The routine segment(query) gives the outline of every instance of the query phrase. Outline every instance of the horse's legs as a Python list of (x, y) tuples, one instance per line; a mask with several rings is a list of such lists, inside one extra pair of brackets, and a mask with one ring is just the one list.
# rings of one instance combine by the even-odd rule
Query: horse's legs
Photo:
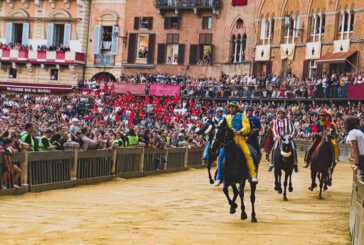
[(250, 183), (251, 189), (251, 196), (250, 196), (252, 207), (251, 222), (256, 223), (257, 221), (255, 211), (255, 195), (256, 187), (257, 183), (252, 183), (252, 182)]
[(274, 189), (280, 194), (282, 193), (281, 182), (281, 170), (276, 167), (274, 168), (275, 180), (275, 187)]
[(210, 180), (210, 184), (214, 184), (214, 182), (212, 178), (211, 171), (211, 162), (208, 162), (207, 166), (209, 179)]
[(236, 188), (236, 184), (233, 184), (232, 187), (234, 195), (232, 201), (233, 205), (234, 203), (235, 208), (237, 208), (236, 200), (239, 194), (239, 191), (237, 187)]
[(311, 175), (312, 183), (310, 188), (309, 186), (309, 190), (313, 191), (313, 189), (317, 186), (315, 182), (316, 180), (316, 172), (311, 169)]
[(278, 191), (278, 183), (279, 185), (278, 178), (278, 172), (277, 168), (274, 168), (275, 181), (275, 185), (274, 190)]
[(242, 180), (240, 186), (239, 194), (241, 199), (241, 211), (242, 211), (241, 215), (241, 219), (243, 220), (247, 219), (247, 215), (245, 211), (244, 198), (244, 192), (245, 184), (245, 180)]
[(283, 201), (288, 201), (287, 196), (286, 198), (286, 193), (288, 182), (288, 174), (289, 173), (285, 172), (284, 188), (283, 197)]
[(281, 194), (282, 194), (282, 184), (281, 180), (282, 176), (282, 172), (280, 168), (278, 171), (278, 193)]
[(289, 189), (288, 187), (289, 192), (292, 192), (293, 191), (292, 180), (292, 172), (289, 176)]
[(319, 178), (320, 184), (319, 200), (320, 199), (322, 199), (322, 191), (324, 179), (324, 174), (321, 174)]
[(229, 195), (228, 186), (224, 184), (223, 191), (225, 195), (227, 198), (228, 202), (230, 206), (230, 214), (234, 214), (235, 212), (236, 207), (237, 209), (237, 205), (231, 200)]

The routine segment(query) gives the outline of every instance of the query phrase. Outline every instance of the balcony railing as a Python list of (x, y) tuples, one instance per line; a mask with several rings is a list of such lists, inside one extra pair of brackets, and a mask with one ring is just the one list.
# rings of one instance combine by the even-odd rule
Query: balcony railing
[(114, 66), (115, 60), (115, 56), (111, 54), (99, 54), (101, 55), (96, 55), (95, 59), (95, 63), (93, 63), (97, 66)]
[(77, 52), (49, 51), (28, 50), (8, 49), (0, 49), (0, 62), (24, 62), (35, 63), (58, 64), (84, 64), (85, 58), (84, 53)]
[(203, 9), (220, 9), (221, 7), (221, 0), (156, 0), (156, 7), (160, 9), (196, 9), (194, 8)]

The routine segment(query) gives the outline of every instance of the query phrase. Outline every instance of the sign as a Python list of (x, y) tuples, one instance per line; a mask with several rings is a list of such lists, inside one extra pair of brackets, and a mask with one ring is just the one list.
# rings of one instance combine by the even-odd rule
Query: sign
[(321, 42), (310, 42), (306, 43), (306, 59), (309, 60), (313, 60), (320, 59), (321, 55)]
[(333, 53), (340, 52), (348, 52), (350, 48), (350, 40), (348, 39), (344, 40), (335, 40), (334, 43), (334, 49)]
[(360, 100), (364, 101), (364, 84), (358, 84), (354, 85), (350, 84), (348, 88), (348, 99), (351, 100)]
[(146, 85), (144, 84), (135, 84), (121, 83), (117, 83), (119, 84), (115, 84), (114, 92), (116, 93), (125, 94), (130, 93), (134, 95), (143, 95), (147, 94), (145, 92)]
[(270, 57), (270, 45), (257, 45), (256, 48), (255, 57), (255, 61), (269, 61)]
[(151, 84), (150, 87), (149, 91), (149, 95), (154, 96), (179, 96), (180, 94), (180, 88), (182, 88), (178, 85), (163, 85)]
[(0, 90), (5, 90), (13, 92), (26, 93), (31, 93), (48, 94), (63, 93), (70, 92), (72, 89), (72, 85), (59, 85), (41, 84), (37, 84), (17, 83), (1, 82), (0, 85)]
[(292, 44), (281, 44), (280, 46), (281, 54), (281, 58), (282, 60), (286, 59), (293, 60), (294, 58), (295, 49), (295, 45), (294, 43)]

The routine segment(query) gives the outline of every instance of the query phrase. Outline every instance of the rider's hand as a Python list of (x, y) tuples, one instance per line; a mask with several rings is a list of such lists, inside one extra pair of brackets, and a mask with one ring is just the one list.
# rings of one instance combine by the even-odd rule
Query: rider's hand
[(235, 131), (235, 135), (240, 135), (241, 133), (240, 129), (239, 131)]

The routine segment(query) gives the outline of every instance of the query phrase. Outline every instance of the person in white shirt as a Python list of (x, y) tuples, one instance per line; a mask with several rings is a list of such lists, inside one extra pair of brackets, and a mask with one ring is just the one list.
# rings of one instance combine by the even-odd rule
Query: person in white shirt
[(364, 135), (362, 131), (360, 129), (360, 122), (359, 118), (353, 117), (347, 117), (344, 122), (345, 127), (347, 132), (349, 132), (347, 138), (347, 142), (349, 143), (350, 142), (352, 146), (355, 161), (352, 167), (355, 172), (358, 171), (357, 177), (359, 181), (364, 182)]

